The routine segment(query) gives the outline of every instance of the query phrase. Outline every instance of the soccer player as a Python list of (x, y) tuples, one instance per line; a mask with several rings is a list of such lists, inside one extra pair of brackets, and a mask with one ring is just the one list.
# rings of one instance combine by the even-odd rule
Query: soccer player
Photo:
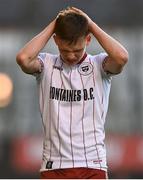
[[(73, 178), (88, 179), (105, 179), (107, 175), (106, 150), (104, 142), (105, 135), (104, 126), (107, 110), (112, 76), (120, 73), (128, 60), (128, 51), (117, 41), (101, 29), (89, 16), (79, 9), (72, 7), (61, 11), (58, 15), (46, 28), (23, 47), (17, 54), (17, 62), (25, 73), (31, 74), (36, 76), (39, 93), (40, 110), (41, 112), (44, 129), (43, 156), (41, 168), (40, 172), (41, 178), (69, 179)], [(91, 32), (105, 51), (95, 55), (91, 55), (86, 52), (86, 46), (90, 43), (91, 37)], [(41, 52), (52, 36), (59, 51), (59, 55)]]

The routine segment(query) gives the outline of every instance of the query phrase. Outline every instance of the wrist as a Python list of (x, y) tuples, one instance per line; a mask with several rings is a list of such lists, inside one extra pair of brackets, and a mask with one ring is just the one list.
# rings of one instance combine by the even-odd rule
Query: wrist
[(95, 23), (90, 19), (89, 21), (88, 19), (89, 30), (92, 34), (93, 28), (95, 25)]

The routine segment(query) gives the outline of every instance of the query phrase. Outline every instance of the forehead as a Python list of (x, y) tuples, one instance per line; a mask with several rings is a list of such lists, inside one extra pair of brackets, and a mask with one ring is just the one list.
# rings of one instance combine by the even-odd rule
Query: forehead
[(85, 40), (86, 42), (85, 38), (81, 38), (76, 41), (77, 42), (70, 43), (67, 41), (60, 39), (59, 40), (59, 48), (61, 49), (70, 50), (70, 49), (74, 50), (81, 49), (85, 47)]

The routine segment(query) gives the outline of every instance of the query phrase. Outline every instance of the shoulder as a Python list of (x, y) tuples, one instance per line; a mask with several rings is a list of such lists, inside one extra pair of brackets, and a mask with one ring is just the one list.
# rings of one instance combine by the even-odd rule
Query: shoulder
[(48, 67), (49, 69), (49, 66), (55, 64), (56, 60), (58, 59), (59, 55), (52, 54), (43, 52), (41, 54), (40, 52), (38, 56), (38, 60), (39, 60), (41, 64), (43, 64), (44, 67)]
[(91, 60), (96, 63), (98, 64), (102, 64), (102, 63), (104, 60), (108, 55), (107, 53), (103, 52), (100, 53), (95, 55), (90, 55)]
[(52, 70), (53, 65), (58, 57), (58, 55), (51, 54), (46, 52), (40, 52), (37, 57), (38, 61), (39, 61), (41, 66), (41, 70), (40, 73), (34, 73), (34, 76), (36, 76), (37, 80), (41, 80), (45, 73), (46, 72), (50, 72), (51, 68)]
[(52, 54), (44, 52), (40, 52), (38, 55), (38, 59), (44, 62), (48, 60), (53, 60), (58, 57), (57, 56), (57, 55)]
[(97, 71), (101, 74), (102, 78), (105, 78), (110, 79), (111, 75), (104, 71), (103, 67), (104, 61), (105, 63), (106, 57), (109, 55), (105, 52), (101, 52), (101, 53), (95, 55), (91, 55), (90, 57), (92, 64), (96, 67)]

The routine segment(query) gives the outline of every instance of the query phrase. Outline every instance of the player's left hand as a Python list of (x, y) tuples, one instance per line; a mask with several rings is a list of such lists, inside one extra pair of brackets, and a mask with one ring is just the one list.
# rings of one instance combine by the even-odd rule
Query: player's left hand
[(71, 10), (75, 12), (84, 16), (84, 18), (85, 16), (88, 21), (89, 27), (90, 29), (90, 27), (93, 22), (92, 20), (86, 13), (79, 9), (74, 7), (69, 7), (69, 10)]

